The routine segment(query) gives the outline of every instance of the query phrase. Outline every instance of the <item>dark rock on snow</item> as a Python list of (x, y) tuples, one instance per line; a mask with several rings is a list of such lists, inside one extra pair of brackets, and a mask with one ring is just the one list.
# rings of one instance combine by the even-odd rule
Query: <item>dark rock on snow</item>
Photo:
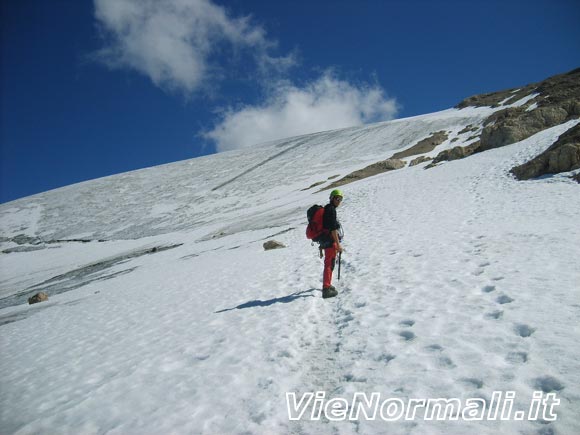
[(398, 159), (388, 159), (370, 165), (362, 169), (355, 171), (330, 185), (322, 190), (332, 189), (346, 184), (386, 172), (403, 168), (407, 164), (403, 161)]
[(473, 154), (478, 151), (480, 146), (480, 141), (464, 147), (459, 146), (440, 152), (435, 158), (431, 164), (425, 167), (425, 169), (431, 168), (443, 161), (449, 161), (461, 159), (469, 156)]
[(434, 159), (425, 156), (421, 156), (412, 160), (409, 164), (409, 166), (414, 166), (428, 161), (432, 161)]
[(44, 292), (40, 292), (36, 294), (28, 299), (28, 303), (31, 305), (37, 303), (43, 302), (48, 300), (48, 295)]
[(408, 149), (394, 154), (391, 159), (401, 159), (412, 156), (417, 155), (424, 154), (432, 151), (437, 146), (441, 144), (448, 139), (448, 134), (444, 131), (441, 131), (434, 133), (429, 137), (418, 142), (414, 145)]
[(276, 249), (284, 248), (287, 247), (283, 244), (279, 242), (274, 240), (272, 240), (265, 242), (263, 245), (263, 247), (266, 251)]

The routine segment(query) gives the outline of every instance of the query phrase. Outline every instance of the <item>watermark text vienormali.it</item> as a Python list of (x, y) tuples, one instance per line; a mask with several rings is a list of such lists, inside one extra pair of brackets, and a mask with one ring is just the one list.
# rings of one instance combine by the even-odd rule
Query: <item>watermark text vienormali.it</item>
[(289, 420), (318, 420), (325, 418), (331, 421), (360, 420), (374, 420), (381, 419), (386, 422), (417, 419), (447, 421), (459, 420), (466, 421), (500, 420), (531, 421), (541, 420), (554, 421), (558, 418), (553, 408), (561, 403), (554, 393), (534, 392), (528, 408), (524, 410), (514, 410), (514, 401), (517, 394), (513, 391), (494, 391), (490, 401), (480, 398), (459, 399), (455, 398), (417, 399), (381, 398), (381, 394), (377, 392), (370, 394), (356, 392), (351, 399), (337, 398), (326, 399), (326, 391), (305, 392), (299, 396), (294, 392), (287, 392), (286, 397)]

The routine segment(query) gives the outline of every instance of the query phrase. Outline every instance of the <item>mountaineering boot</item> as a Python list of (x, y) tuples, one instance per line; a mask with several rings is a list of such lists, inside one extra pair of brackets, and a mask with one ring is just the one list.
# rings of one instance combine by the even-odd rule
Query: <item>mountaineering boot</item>
[(329, 298), (337, 296), (338, 292), (336, 290), (333, 286), (328, 286), (330, 287), (323, 288), (322, 293), (322, 297), (325, 298)]

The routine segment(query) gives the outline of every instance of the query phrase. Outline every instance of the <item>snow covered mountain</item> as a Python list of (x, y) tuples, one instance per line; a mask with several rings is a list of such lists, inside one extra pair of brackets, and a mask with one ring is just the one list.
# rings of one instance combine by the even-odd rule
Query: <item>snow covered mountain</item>
[[(351, 434), (580, 433), (580, 359), (578, 319), (580, 312), (580, 246), (578, 164), (574, 153), (578, 148), (580, 69), (538, 84), (468, 99), (455, 108), (422, 116), (281, 140), (250, 149), (229, 152), (89, 181), (0, 205), (0, 433), (162, 433)], [(304, 236), (307, 207), (327, 200), (329, 187), (341, 184), (346, 199), (338, 212), (346, 232), (338, 297), (325, 301), (320, 296), (322, 260)], [(411, 399), (477, 400), (487, 417), (471, 422), (460, 409), (451, 409), (444, 422), (429, 418), (430, 407), (418, 407), (415, 418), (394, 418), (386, 405), (407, 404)], [(331, 406), (351, 403), (356, 394), (380, 394), (384, 406), (374, 420), (363, 415), (332, 419)], [(510, 171), (532, 161), (533, 170), (559, 172), (519, 182)], [(499, 393), (514, 409), (505, 419), (489, 417)], [(287, 248), (266, 252), (261, 245), (274, 237)], [(26, 299), (42, 290), (50, 299), (30, 306)], [(319, 392), (318, 402), (297, 401), (307, 392)], [(540, 406), (545, 399), (560, 400), (551, 410)], [(292, 408), (306, 410), (299, 419), (291, 420)], [(536, 407), (541, 410), (537, 419), (529, 419)], [(323, 404), (317, 420), (316, 404)]]

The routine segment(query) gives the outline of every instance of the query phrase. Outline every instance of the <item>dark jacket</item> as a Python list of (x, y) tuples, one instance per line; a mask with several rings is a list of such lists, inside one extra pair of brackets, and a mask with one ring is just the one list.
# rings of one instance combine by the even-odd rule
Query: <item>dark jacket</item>
[(329, 231), (339, 230), (340, 224), (337, 218), (336, 208), (333, 204), (329, 203), (325, 207), (323, 219), (323, 228)]

